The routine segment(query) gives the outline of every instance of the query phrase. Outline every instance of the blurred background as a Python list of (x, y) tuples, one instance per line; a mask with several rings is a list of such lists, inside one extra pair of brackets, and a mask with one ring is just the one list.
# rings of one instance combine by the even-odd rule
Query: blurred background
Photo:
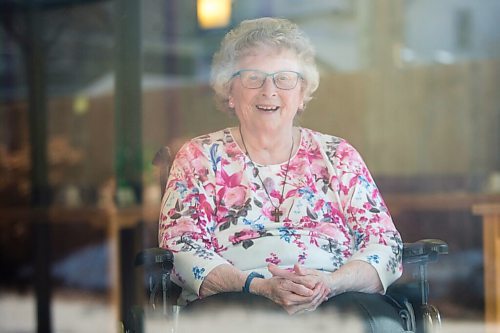
[(265, 16), (285, 17), (297, 23), (311, 38), (316, 47), (321, 79), (319, 89), (298, 124), (347, 139), (360, 151), (377, 182), (405, 242), (426, 238), (440, 238), (449, 243), (451, 253), (430, 269), (431, 301), (440, 308), (445, 321), (468, 321), (481, 324), (498, 316), (495, 270), (486, 274), (484, 269), (499, 263), (500, 241), (491, 240), (494, 221), (500, 221), (500, 157), (500, 31), (498, 24), (500, 1), (490, 0), (256, 0), (250, 1), (236, 0), (1, 0), (0, 13), (0, 332), (116, 332), (127, 308), (142, 297), (132, 286), (140, 279), (131, 265), (135, 252), (144, 247), (155, 246), (160, 190), (152, 161), (155, 151), (168, 144), (174, 152), (187, 139), (235, 124), (236, 120), (216, 110), (208, 82), (211, 59), (225, 33), (243, 19)]

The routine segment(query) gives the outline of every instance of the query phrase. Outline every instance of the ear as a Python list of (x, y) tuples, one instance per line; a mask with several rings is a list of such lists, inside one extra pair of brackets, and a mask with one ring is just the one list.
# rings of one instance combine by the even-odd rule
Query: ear
[(228, 99), (228, 104), (229, 108), (234, 108), (235, 104), (234, 102), (234, 98), (231, 96), (229, 96)]
[(303, 112), (305, 108), (304, 94), (302, 91), (299, 102), (298, 111), (299, 114)]

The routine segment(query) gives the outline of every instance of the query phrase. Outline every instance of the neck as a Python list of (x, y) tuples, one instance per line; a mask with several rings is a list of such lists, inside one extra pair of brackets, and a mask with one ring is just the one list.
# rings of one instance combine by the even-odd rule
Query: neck
[(266, 135), (257, 135), (253, 134), (249, 131), (245, 131), (245, 128), (239, 127), (238, 135), (236, 137), (237, 142), (242, 149), (246, 151), (254, 162), (260, 164), (264, 165), (279, 164), (288, 161), (291, 155), (290, 149), (298, 147), (299, 135), (299, 130), (292, 128), (286, 130), (282, 130)]

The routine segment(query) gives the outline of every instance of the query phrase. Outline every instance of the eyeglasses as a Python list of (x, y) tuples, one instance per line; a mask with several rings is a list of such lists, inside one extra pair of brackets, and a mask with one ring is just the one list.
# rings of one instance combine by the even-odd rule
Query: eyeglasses
[(231, 79), (239, 75), (243, 87), (250, 89), (256, 89), (261, 88), (264, 84), (268, 76), (271, 76), (274, 84), (278, 88), (284, 90), (290, 90), (295, 88), (298, 82), (299, 78), (302, 79), (302, 75), (300, 73), (293, 71), (280, 71), (272, 73), (267, 73), (257, 70), (244, 69), (238, 71), (232, 75)]

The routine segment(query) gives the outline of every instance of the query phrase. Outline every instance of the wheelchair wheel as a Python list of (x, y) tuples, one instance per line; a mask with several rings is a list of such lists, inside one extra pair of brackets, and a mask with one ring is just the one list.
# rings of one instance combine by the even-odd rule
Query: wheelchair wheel
[(422, 306), (422, 316), (423, 324), (425, 329), (425, 333), (436, 333), (440, 331), (441, 327), (441, 319), (440, 314), (436, 307), (432, 305), (427, 304)]
[(144, 329), (144, 312), (142, 308), (138, 306), (135, 306), (130, 310), (125, 322), (124, 328), (124, 332), (127, 333), (143, 333)]

